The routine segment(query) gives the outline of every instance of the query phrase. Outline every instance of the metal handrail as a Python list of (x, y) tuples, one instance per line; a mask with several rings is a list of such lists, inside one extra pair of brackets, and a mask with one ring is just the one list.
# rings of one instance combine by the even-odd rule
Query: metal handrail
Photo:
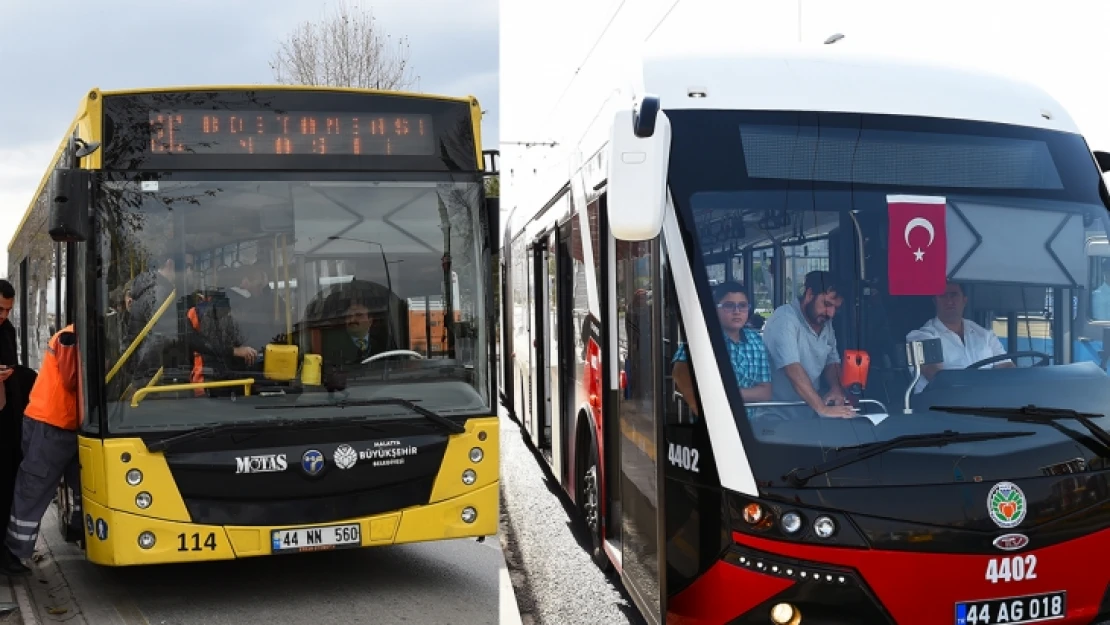
[(175, 384), (160, 386), (148, 386), (136, 391), (131, 401), (131, 407), (137, 407), (142, 398), (149, 394), (156, 393), (162, 393), (196, 389), (219, 388), (242, 386), (244, 387), (244, 396), (250, 396), (250, 390), (255, 381), (252, 377), (247, 379), (229, 380), (224, 380), (211, 382)]
[(106, 377), (105, 383), (110, 382), (120, 370), (122, 366), (133, 353), (136, 349), (140, 341), (144, 339), (150, 332), (168, 308), (171, 303), (176, 300), (176, 289), (173, 289), (169, 295), (152, 317), (134, 339), (109, 372)]

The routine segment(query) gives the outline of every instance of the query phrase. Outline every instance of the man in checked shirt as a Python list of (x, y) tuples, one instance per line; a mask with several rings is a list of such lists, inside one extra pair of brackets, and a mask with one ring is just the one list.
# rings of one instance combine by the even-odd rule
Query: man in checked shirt
[[(759, 333), (745, 326), (748, 320), (750, 308), (749, 298), (743, 285), (736, 282), (727, 282), (714, 287), (714, 299), (730, 362), (743, 398), (746, 403), (769, 401), (771, 397), (771, 370), (765, 346)], [(678, 348), (673, 359), (674, 364), (672, 375), (677, 389), (684, 397), (693, 414), (697, 416), (698, 412), (688, 360), (687, 346), (682, 343)]]

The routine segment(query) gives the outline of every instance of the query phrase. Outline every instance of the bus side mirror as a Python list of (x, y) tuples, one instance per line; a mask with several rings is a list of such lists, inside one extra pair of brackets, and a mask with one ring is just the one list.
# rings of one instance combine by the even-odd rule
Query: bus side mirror
[(489, 247), (496, 254), (499, 247), (498, 242), (500, 231), (499, 217), (500, 213), (499, 197), (487, 197), (485, 200), (485, 205), (487, 224), (489, 231)]
[(659, 110), (659, 98), (646, 95), (637, 109), (621, 109), (615, 113), (611, 129), (606, 200), (610, 230), (616, 239), (627, 241), (642, 241), (651, 239), (658, 235), (662, 225), (666, 203), (667, 177), (671, 139), (671, 128), (666, 114)]
[(48, 230), (53, 241), (66, 243), (87, 241), (89, 234), (89, 207), (91, 203), (91, 193), (90, 189), (91, 175), (89, 171), (81, 169), (56, 169), (51, 172), (48, 187), (50, 204)]

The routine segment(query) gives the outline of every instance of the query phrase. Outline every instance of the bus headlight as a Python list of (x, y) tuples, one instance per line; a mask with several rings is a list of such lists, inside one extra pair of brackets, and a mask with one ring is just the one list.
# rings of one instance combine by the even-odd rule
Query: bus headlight
[(136, 486), (140, 484), (143, 479), (143, 475), (141, 471), (137, 469), (130, 469), (126, 474), (126, 480), (128, 484), (132, 486)]
[(825, 516), (819, 516), (814, 522), (813, 528), (815, 533), (819, 538), (826, 539), (831, 537), (836, 532), (836, 525), (832, 518)]
[(464, 523), (468, 524), (473, 523), (476, 519), (477, 515), (477, 511), (472, 507), (468, 506), (462, 510), (461, 517)]
[(143, 531), (138, 538), (138, 544), (143, 549), (151, 549), (156, 543), (155, 535), (149, 531)]
[(152, 498), (149, 493), (144, 491), (139, 493), (136, 497), (135, 502), (137, 506), (141, 509), (149, 508), (152, 503)]
[(466, 469), (462, 475), (462, 479), (463, 483), (469, 486), (475, 483), (476, 479), (476, 472), (471, 469)]
[(796, 512), (791, 511), (783, 515), (781, 519), (781, 526), (784, 532), (789, 534), (793, 534), (800, 530), (802, 526), (802, 517)]
[(474, 463), (480, 462), (484, 457), (484, 453), (481, 448), (475, 447), (470, 450), (469, 455), (470, 460)]

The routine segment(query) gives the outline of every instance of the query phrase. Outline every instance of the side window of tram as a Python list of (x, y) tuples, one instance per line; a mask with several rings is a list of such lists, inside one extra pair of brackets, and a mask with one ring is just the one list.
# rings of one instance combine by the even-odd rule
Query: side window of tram
[(698, 422), (698, 415), (702, 414), (699, 395), (697, 391), (693, 366), (690, 361), (685, 332), (674, 288), (673, 278), (669, 265), (665, 264), (662, 277), (664, 304), (662, 308), (662, 331), (664, 374), (664, 400), (665, 424), (690, 426)]

